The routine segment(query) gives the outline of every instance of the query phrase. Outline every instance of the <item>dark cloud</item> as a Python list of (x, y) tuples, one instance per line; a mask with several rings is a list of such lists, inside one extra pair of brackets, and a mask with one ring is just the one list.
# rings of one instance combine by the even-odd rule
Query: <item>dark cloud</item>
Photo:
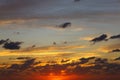
[(35, 48), (36, 46), (37, 45), (32, 45), (32, 48)]
[(90, 60), (86, 58), (81, 58), (80, 60), (81, 62), (79, 63), (83, 64), (88, 62)]
[(15, 58), (20, 60), (25, 59), (31, 59), (31, 57), (17, 57), (19, 58)]
[(32, 67), (32, 64), (33, 66), (35, 62), (35, 58), (32, 59), (27, 59), (26, 62), (25, 60), (23, 64), (13, 64), (7, 69), (11, 69), (24, 70)]
[(16, 50), (21, 48), (20, 45), (21, 44), (23, 43), (21, 42), (13, 42), (9, 41), (11, 42), (6, 42), (3, 46), (3, 48), (12, 50)]
[(66, 28), (71, 26), (71, 22), (66, 22), (60, 25), (57, 26), (60, 28)]
[(61, 63), (65, 63), (71, 60), (68, 59), (66, 60), (63, 59), (62, 58)]
[(89, 62), (89, 60), (97, 58), (95, 57), (89, 57), (87, 58), (81, 58), (78, 60), (82, 61), (79, 63), (82, 64)]
[(58, 43), (54, 42), (53, 41), (53, 45), (56, 45)]
[(107, 34), (104, 34), (100, 35), (100, 36), (95, 38), (89, 41), (92, 42), (95, 44), (96, 42), (107, 41)]
[(3, 40), (4, 39), (0, 40), (0, 45), (1, 45), (7, 42), (8, 40), (9, 42), (9, 39)]
[(109, 52), (120, 52), (120, 49), (115, 49), (111, 51)]
[(66, 44), (69, 42), (66, 41), (62, 43)]
[(31, 67), (34, 63), (35, 61), (35, 59), (29, 59), (25, 61), (24, 64), (21, 65), (21, 69), (24, 70)]
[(21, 66), (18, 64), (13, 64), (8, 68), (11, 69), (18, 69), (16, 70), (20, 69)]
[(97, 65), (101, 65), (102, 63), (102, 65), (108, 63), (108, 60), (107, 59), (97, 58), (95, 61), (96, 66)]
[(120, 39), (120, 34), (112, 36), (111, 35), (110, 39)]
[(120, 60), (120, 57), (116, 58), (113, 60)]
[[(87, 58), (81, 58), (81, 60), (86, 60), (82, 62), (85, 63), (86, 63), (88, 59), (89, 60), (93, 59), (95, 61), (89, 64), (95, 64), (92, 66), (82, 67), (81, 64), (83, 65), (85, 65), (80, 62), (82, 61), (76, 61), (76, 62), (74, 61), (70, 63), (62, 64), (57, 64), (57, 63), (50, 65), (51, 64), (47, 64), (43, 66), (39, 66), (35, 67), (34, 65), (35, 63), (35, 59), (31, 59), (27, 60), (22, 64), (14, 64), (9, 67), (10, 68), (0, 69), (0, 79), (3, 80), (9, 80), (7, 79), (16, 80), (36, 80), (40, 79), (43, 80), (40, 78), (40, 76), (46, 77), (45, 76), (45, 75), (49, 75), (49, 77), (51, 72), (54, 75), (61, 75), (68, 76), (66, 75), (70, 76), (70, 74), (79, 75), (77, 76), (83, 75), (83, 77), (87, 75), (89, 77), (91, 73), (92, 76), (95, 75), (97, 76), (98, 74), (98, 77), (90, 78), (84, 78), (86, 79), (78, 78), (73, 78), (72, 80), (101, 80), (101, 79), (104, 80), (118, 80), (120, 77), (118, 77), (118, 76), (120, 73), (120, 64), (118, 63), (111, 62), (109, 63), (108, 59), (99, 58), (95, 57), (91, 57)], [(29, 76), (34, 77), (30, 75), (34, 75), (33, 74), (37, 75), (37, 77), (39, 76), (39, 78), (38, 79), (34, 78), (33, 79), (29, 78), (31, 79), (25, 78), (25, 79), (23, 78), (24, 79), (19, 78), (15, 79), (16, 74), (18, 78), (19, 77), (24, 77), (22, 76), (26, 77), (27, 75)], [(13, 76), (14, 78), (12, 79), (8, 76)], [(115, 75), (117, 75), (114, 77), (110, 77), (114, 75)], [(105, 76), (108, 75), (108, 77), (102, 77)], [(43, 79), (44, 80), (46, 80), (46, 78)], [(100, 76), (101, 74), (102, 78)], [(27, 74), (29, 73), (29, 75)], [(69, 80), (71, 80), (70, 78)]]

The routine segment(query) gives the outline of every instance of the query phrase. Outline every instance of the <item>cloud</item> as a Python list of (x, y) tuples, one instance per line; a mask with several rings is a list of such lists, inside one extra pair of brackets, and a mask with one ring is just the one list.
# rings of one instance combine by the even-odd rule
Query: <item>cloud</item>
[(16, 59), (20, 60), (27, 59), (31, 59), (31, 57), (17, 57)]
[(27, 59), (26, 62), (25, 60), (23, 64), (13, 64), (7, 69), (11, 69), (24, 70), (32, 67), (32, 64), (33, 66), (35, 62), (35, 58), (31, 58), (33, 59)]
[(25, 61), (24, 64), (21, 65), (21, 69), (24, 70), (31, 67), (34, 63), (35, 61), (35, 59), (29, 59)]
[(65, 63), (71, 61), (69, 59), (65, 60), (64, 58), (63, 60), (62, 58), (61, 63)]
[[(93, 62), (88, 65), (92, 65), (93, 66), (89, 66), (85, 67), (83, 66), (82, 68), (81, 64), (82, 65), (80, 60), (78, 61), (74, 61), (69, 63), (63, 64), (57, 64), (56, 62), (52, 61), (53, 64), (52, 65), (48, 64), (40, 66), (36, 66), (36, 67), (34, 66), (35, 60), (36, 59), (31, 59), (27, 60), (22, 64), (14, 64), (10, 66), (12, 67), (1, 69), (0, 70), (0, 79), (3, 80), (13, 79), (18, 80), (37, 80), (42, 79), (40, 80), (53, 79), (55, 77), (56, 80), (58, 76), (58, 79), (63, 79), (64, 76), (64, 79), (71, 80), (91, 80), (89, 79), (94, 80), (99, 80), (104, 79), (113, 80), (115, 79), (116, 80), (120, 78), (118, 77), (120, 73), (119, 68), (120, 70), (120, 65), (119, 63), (109, 62), (108, 63), (108, 59), (93, 57), (89, 57), (87, 58), (85, 59), (91, 59), (89, 60), (93, 59), (94, 62)], [(79, 76), (79, 78), (73, 78), (73, 74), (74, 75)], [(43, 78), (39, 77), (41, 76), (45, 77)], [(68, 76), (72, 76), (72, 77), (68, 77)], [(86, 64), (85, 62), (84, 64)], [(95, 64), (93, 65), (91, 64)], [(28, 74), (29, 72), (29, 76)], [(67, 79), (66, 77), (67, 75)]]
[(16, 70), (20, 69), (21, 66), (18, 64), (13, 64), (8, 68), (11, 69), (18, 69)]
[(120, 34), (112, 36), (111, 35), (110, 39), (120, 39)]
[(102, 52), (108, 52), (106, 53), (113, 51), (111, 50), (119, 49), (120, 48), (120, 44), (118, 42), (117, 44), (113, 44), (101, 46), (98, 50)]
[(3, 48), (12, 50), (16, 50), (21, 48), (20, 45), (21, 44), (23, 43), (21, 42), (13, 42), (9, 41), (11, 42), (6, 42), (3, 46)]
[(30, 47), (20, 50), (20, 52), (43, 52), (56, 51), (65, 50), (78, 49), (85, 48), (87, 46), (81, 45), (68, 45), (62, 46), (52, 45), (54, 46), (50, 46), (36, 47), (34, 48)]
[(14, 42), (12, 41), (8, 38), (9, 39), (3, 40), (4, 39), (0, 40), (0, 45), (4, 45), (2, 46), (4, 49), (15, 50), (20, 49), (22, 47), (20, 45), (24, 42), (17, 42), (19, 41)]
[[(74, 4), (73, 0), (66, 0), (68, 1), (62, 0), (58, 1), (52, 0), (49, 3), (49, 0), (23, 0), (25, 1), (14, 0), (8, 1), (10, 0), (0, 0), (0, 11), (1, 11), (0, 15), (0, 19), (2, 20), (6, 20), (6, 19), (10, 20), (15, 19), (13, 20), (20, 19), (28, 19), (35, 18), (44, 19), (42, 18), (50, 19), (52, 18), (57, 19), (62, 18), (60, 19), (67, 18), (90, 18), (90, 20), (91, 22), (91, 19), (95, 19), (96, 22), (96, 18), (92, 18), (95, 16), (100, 17), (102, 16), (102, 19), (99, 19), (103, 21), (103, 17), (110, 16), (110, 15), (112, 16), (116, 14), (119, 16), (119, 3), (115, 0), (116, 1), (110, 0), (106, 0), (106, 2), (103, 1), (105, 0), (98, 1), (100, 0), (94, 0), (90, 1), (86, 0), (82, 0), (82, 4)], [(104, 18), (107, 20), (105, 21), (110, 21), (109, 18)], [(76, 2), (81, 1), (79, 0), (75, 0)], [(99, 6), (96, 5), (96, 3), (99, 3)], [(84, 7), (86, 9), (83, 9)], [(113, 18), (112, 21), (113, 23)], [(82, 6), (83, 8), (81, 8)], [(112, 6), (112, 10), (111, 8)], [(113, 12), (114, 10), (114, 14)], [(89, 6), (90, 5), (92, 6)], [(109, 7), (106, 7), (107, 6)]]
[(57, 26), (60, 28), (66, 28), (71, 26), (71, 22), (66, 22), (60, 25)]
[(7, 42), (9, 39), (3, 40), (4, 39), (0, 40), (0, 45), (1, 45)]
[(97, 42), (106, 41), (107, 39), (107, 34), (103, 34), (98, 37), (94, 38), (91, 40), (89, 41), (92, 42), (95, 44)]
[(115, 49), (111, 51), (109, 52), (120, 52), (120, 49)]
[(100, 65), (103, 64), (101, 65), (108, 63), (108, 59), (97, 58), (95, 61), (95, 65)]
[(93, 39), (93, 37), (83, 37), (81, 38), (80, 39), (80, 40), (84, 40), (89, 41)]
[(81, 58), (78, 60), (82, 61), (79, 63), (82, 64), (89, 62), (89, 60), (97, 58), (95, 57), (89, 57), (87, 58)]
[(114, 59), (116, 62), (116, 60), (120, 60), (120, 57)]

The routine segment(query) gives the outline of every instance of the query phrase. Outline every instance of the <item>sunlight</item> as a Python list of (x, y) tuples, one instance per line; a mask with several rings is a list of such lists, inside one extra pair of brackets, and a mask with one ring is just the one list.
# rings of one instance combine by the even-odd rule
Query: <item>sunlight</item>
[(49, 76), (48, 78), (51, 80), (64, 80), (64, 76)]
[[(53, 74), (55, 73), (50, 73), (48, 77), (49, 80), (65, 80), (65, 76), (59, 75)], [(64, 71), (60, 71), (63, 73), (64, 73)]]
[(48, 74), (43, 75), (37, 74), (35, 74), (33, 78), (35, 78), (32, 80), (76, 80), (81, 79), (79, 80), (84, 80), (84, 78), (86, 78), (88, 76), (85, 77), (85, 74), (84, 76), (82, 75), (78, 75), (80, 76), (73, 74), (71, 74), (67, 75), (69, 74), (65, 74), (63, 73), (67, 73), (63, 70), (62, 69), (60, 74), (59, 74), (52, 72), (51, 72)]

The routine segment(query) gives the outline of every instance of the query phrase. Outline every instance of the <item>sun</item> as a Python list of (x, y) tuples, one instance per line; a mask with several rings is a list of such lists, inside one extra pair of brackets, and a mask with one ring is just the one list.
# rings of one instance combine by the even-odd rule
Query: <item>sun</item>
[(50, 80), (62, 80), (64, 79), (60, 76), (54, 76), (50, 77)]
[(50, 80), (66, 80), (64, 78), (66, 77), (62, 75), (55, 75), (54, 73), (50, 73), (48, 77), (49, 79)]

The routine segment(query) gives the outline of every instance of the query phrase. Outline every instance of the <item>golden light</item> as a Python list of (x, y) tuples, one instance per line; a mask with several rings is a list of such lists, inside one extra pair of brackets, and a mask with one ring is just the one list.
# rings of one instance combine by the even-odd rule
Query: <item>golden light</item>
[(56, 75), (56, 74), (51, 72), (47, 77), (49, 80), (65, 80), (65, 76), (61, 75), (66, 72), (63, 70), (62, 70), (60, 75)]
[(61, 70), (61, 75), (65, 75), (66, 73), (66, 71), (65, 70)]
[(37, 74), (33, 77), (34, 79), (32, 80), (78, 80), (79, 77), (80, 80), (84, 80), (85, 77), (81, 75), (77, 76), (79, 75), (69, 74), (71, 75), (63, 74), (65, 75), (61, 74), (64, 73), (64, 70), (60, 71), (63, 73), (59, 74), (55, 74), (54, 72), (48, 73), (50, 74), (42, 75), (38, 74), (37, 76)]
[(49, 78), (48, 76), (49, 80), (65, 80), (64, 77), (65, 76), (49, 76)]

